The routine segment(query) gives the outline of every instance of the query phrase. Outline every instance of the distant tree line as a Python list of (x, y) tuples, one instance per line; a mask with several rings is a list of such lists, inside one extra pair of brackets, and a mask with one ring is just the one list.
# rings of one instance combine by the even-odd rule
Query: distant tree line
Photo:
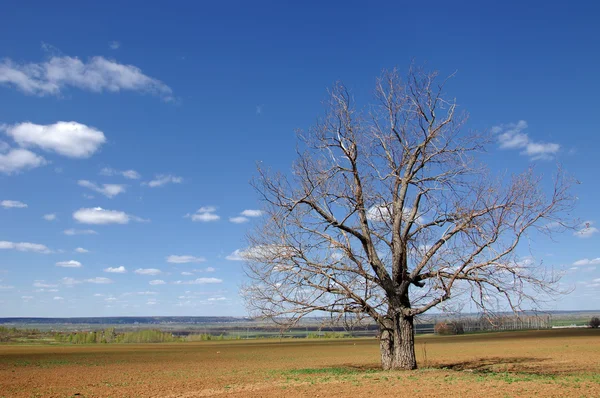
[(62, 343), (77, 344), (95, 344), (118, 343), (163, 343), (186, 342), (220, 340), (240, 339), (240, 336), (226, 336), (222, 334), (218, 336), (214, 336), (206, 333), (200, 334), (192, 334), (185, 336), (177, 336), (171, 333), (153, 329), (136, 331), (116, 332), (114, 328), (107, 328), (107, 329), (95, 331), (87, 331), (60, 333), (54, 333), (55, 340)]

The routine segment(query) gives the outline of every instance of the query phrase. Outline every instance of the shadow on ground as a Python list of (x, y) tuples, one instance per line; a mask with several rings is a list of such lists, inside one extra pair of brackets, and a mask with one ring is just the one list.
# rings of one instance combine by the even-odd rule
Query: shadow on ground
[(542, 362), (547, 361), (547, 358), (525, 357), (487, 357), (483, 358), (477, 358), (472, 360), (456, 362), (444, 362), (430, 365), (429, 368), (433, 368), (460, 371), (468, 371), (482, 373), (505, 372), (532, 373), (539, 374), (550, 374), (555, 373), (550, 371), (544, 371), (544, 367), (538, 365)]

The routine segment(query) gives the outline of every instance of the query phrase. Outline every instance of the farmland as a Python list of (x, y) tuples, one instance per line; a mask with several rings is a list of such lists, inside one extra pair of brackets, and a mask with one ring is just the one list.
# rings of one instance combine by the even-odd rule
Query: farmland
[(191, 397), (214, 396), (240, 397), (253, 396), (268, 397), (291, 396), (398, 396), (408, 392), (411, 396), (478, 397), (484, 392), (489, 397), (542, 396), (600, 396), (600, 330), (556, 330), (491, 333), (456, 336), (419, 336), (416, 341), (420, 370), (405, 372), (385, 372), (378, 370), (378, 344), (374, 338), (327, 340), (299, 339), (218, 341), (152, 344), (56, 345), (0, 345), (0, 397)]

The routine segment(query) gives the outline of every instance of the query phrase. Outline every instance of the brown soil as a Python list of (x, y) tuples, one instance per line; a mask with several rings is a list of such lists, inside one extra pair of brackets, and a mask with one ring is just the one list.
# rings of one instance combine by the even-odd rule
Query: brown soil
[(201, 397), (212, 396), (235, 397), (367, 397), (380, 396), (453, 397), (567, 397), (587, 397), (600, 396), (600, 330), (557, 330), (444, 337), (422, 337), (417, 339), (417, 353), (421, 370), (405, 372), (384, 372), (378, 370), (378, 345), (375, 339), (314, 341), (308, 340), (213, 342), (169, 344), (61, 346), (32, 346), (0, 345), (0, 397)]

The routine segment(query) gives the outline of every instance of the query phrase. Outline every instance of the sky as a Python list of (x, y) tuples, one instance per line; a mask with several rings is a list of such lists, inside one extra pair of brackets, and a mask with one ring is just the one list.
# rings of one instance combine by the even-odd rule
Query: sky
[(519, 250), (520, 255), (564, 270), (563, 283), (574, 291), (547, 304), (547, 309), (579, 310), (600, 308), (600, 213), (596, 204), (600, 193), (595, 159), (600, 136), (594, 115), (598, 113), (600, 29), (596, 20), (600, 6), (591, 2), (429, 2), (426, 9), (415, 2), (306, 1), (302, 2), (246, 1), (199, 2), (109, 1), (7, 1), (0, 4), (0, 299), (0, 316), (72, 316), (247, 315), (238, 291), (245, 278), (239, 253), (245, 249), (245, 237), (261, 220), (261, 202), (249, 182), (256, 174), (257, 162), (287, 173), (294, 159), (297, 129), (308, 129), (323, 112), (327, 88), (342, 80), (361, 104), (371, 101), (375, 80), (384, 68), (407, 70), (412, 61), (446, 75), (457, 72), (446, 89), (470, 116), (467, 128), (495, 134), (485, 159), (495, 173), (518, 172), (533, 166), (548, 179), (560, 164), (582, 183), (576, 186), (577, 205), (573, 215), (582, 225), (551, 240), (537, 239)]

